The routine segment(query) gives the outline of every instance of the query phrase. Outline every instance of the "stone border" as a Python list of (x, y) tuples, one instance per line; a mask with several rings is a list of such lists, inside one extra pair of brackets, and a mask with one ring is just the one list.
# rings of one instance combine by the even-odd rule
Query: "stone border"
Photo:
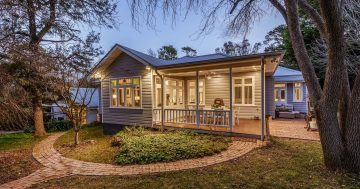
[(202, 158), (181, 160), (173, 162), (158, 163), (143, 165), (131, 165), (121, 166), (106, 164), (81, 161), (64, 157), (59, 152), (54, 149), (53, 145), (58, 138), (65, 133), (57, 133), (48, 137), (36, 145), (33, 150), (33, 157), (45, 167), (23, 178), (1, 185), (0, 188), (26, 188), (43, 181), (71, 175), (119, 175), (133, 175), (155, 173), (183, 170), (204, 167), (235, 159), (249, 152), (260, 145), (255, 142), (240, 140), (233, 141), (227, 150), (212, 156), (207, 156)]

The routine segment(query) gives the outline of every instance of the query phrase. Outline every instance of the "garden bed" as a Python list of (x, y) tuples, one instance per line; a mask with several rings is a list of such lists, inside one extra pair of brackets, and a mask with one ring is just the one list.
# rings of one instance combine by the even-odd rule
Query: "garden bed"
[[(118, 133), (116, 137), (103, 135), (101, 125), (85, 127), (80, 131), (80, 144), (76, 148), (73, 144), (74, 136), (74, 132), (71, 130), (59, 138), (55, 143), (55, 147), (63, 156), (84, 161), (102, 163), (123, 165), (130, 164), (146, 164), (158, 162), (167, 162), (185, 159), (197, 158), (206, 156), (213, 155), (227, 149), (232, 140), (228, 137), (208, 135), (176, 131), (171, 131), (161, 132), (139, 128), (139, 129), (128, 128)], [(116, 145), (113, 144), (114, 137), (121, 141)]]

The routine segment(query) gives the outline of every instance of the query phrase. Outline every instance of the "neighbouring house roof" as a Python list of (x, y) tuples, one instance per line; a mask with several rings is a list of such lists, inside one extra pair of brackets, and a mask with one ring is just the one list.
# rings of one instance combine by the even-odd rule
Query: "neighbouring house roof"
[(270, 52), (255, 54), (240, 56), (228, 56), (224, 54), (220, 53), (211, 54), (191, 57), (192, 56), (185, 56), (177, 59), (171, 60), (163, 60), (146, 54), (124, 46), (123, 45), (115, 44), (112, 48), (100, 61), (95, 67), (94, 69), (102, 68), (103, 69), (110, 65), (113, 60), (122, 52), (127, 54), (147, 66), (151, 66), (160, 69), (164, 68), (179, 67), (188, 65), (203, 64), (209, 63), (222, 62), (236, 60), (244, 60), (264, 57), (281, 56), (282, 58), (283, 52)]
[[(99, 89), (97, 88), (79, 88), (79, 90), (76, 89), (78, 88), (71, 88), (70, 90), (74, 99), (75, 99), (75, 102), (81, 104), (87, 104), (87, 107), (90, 108), (98, 107), (99, 105)], [(49, 107), (66, 106), (66, 104), (62, 101), (61, 100), (56, 103), (51, 104), (43, 104), (44, 107)]]
[(300, 71), (284, 67), (280, 66), (278, 66), (278, 67), (274, 74), (274, 78), (275, 82), (291, 82), (302, 81), (303, 83), (304, 79), (302, 73)]

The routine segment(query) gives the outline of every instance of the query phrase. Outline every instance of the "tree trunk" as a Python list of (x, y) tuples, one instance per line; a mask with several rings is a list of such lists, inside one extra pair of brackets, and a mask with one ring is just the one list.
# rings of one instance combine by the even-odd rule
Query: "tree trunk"
[(33, 99), (33, 106), (34, 120), (35, 136), (42, 136), (46, 135), (46, 130), (45, 132), (43, 117), (42, 102), (41, 97), (37, 96), (36, 95)]
[(343, 85), (341, 98), (339, 104), (339, 124), (341, 129), (343, 142), (344, 141), (345, 141), (347, 118), (347, 117), (349, 106), (350, 101), (351, 93), (350, 87), (349, 80), (347, 72), (346, 71), (346, 76), (342, 79), (344, 79), (344, 85)]
[[(341, 88), (342, 81), (341, 78), (344, 75), (336, 76), (335, 72), (340, 73), (340, 66), (337, 65), (342, 62), (337, 62), (341, 56), (336, 56), (333, 49), (329, 46), (329, 61), (327, 69), (325, 87), (324, 91), (322, 91), (312, 64), (305, 46), (300, 28), (298, 12), (297, 1), (293, 0), (286, 0), (285, 3), (287, 13), (288, 27), (296, 59), (302, 72), (309, 90), (310, 96), (313, 102), (314, 102), (315, 110), (324, 157), (324, 161), (327, 168), (334, 170), (341, 169), (344, 152), (344, 148), (338, 121), (337, 118), (337, 112), (340, 93), (339, 88)], [(342, 52), (340, 47), (339, 53)], [(330, 83), (335, 81), (337, 83)], [(335, 89), (330, 87), (336, 87)]]
[(344, 148), (341, 135), (340, 129), (338, 123), (337, 115), (337, 111), (332, 111), (327, 107), (320, 103), (320, 104), (314, 107), (316, 116), (317, 126), (318, 124), (320, 138), (323, 152), (325, 166), (331, 170), (337, 170), (341, 169), (343, 165), (344, 153)]
[(360, 74), (358, 74), (354, 86), (353, 85), (352, 93), (349, 105), (347, 121), (345, 133), (346, 157), (346, 168), (349, 172), (360, 173), (360, 115)]
[(75, 134), (74, 139), (75, 145), (78, 145), (79, 143), (79, 131), (77, 130), (75, 130)]

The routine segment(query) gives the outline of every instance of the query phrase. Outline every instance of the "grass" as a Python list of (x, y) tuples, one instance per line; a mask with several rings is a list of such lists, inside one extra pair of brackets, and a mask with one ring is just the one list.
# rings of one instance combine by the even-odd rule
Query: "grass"
[(118, 149), (110, 146), (110, 142), (112, 138), (111, 136), (107, 136), (103, 134), (102, 128), (99, 124), (95, 126), (87, 126), (81, 129), (79, 135), (80, 142), (87, 140), (94, 140), (95, 144), (82, 143), (75, 147), (74, 145), (74, 131), (70, 130), (62, 136), (55, 142), (54, 147), (63, 155), (67, 157), (84, 161), (100, 163), (106, 163), (110, 164), (114, 162), (114, 158)]
[(67, 157), (84, 161), (100, 163), (115, 164), (143, 164), (155, 162), (161, 162), (174, 161), (180, 159), (185, 159), (205, 156), (214, 154), (226, 149), (230, 140), (226, 137), (192, 134), (180, 132), (169, 132), (165, 134), (159, 132), (140, 129), (128, 129), (117, 134), (124, 139), (124, 142), (120, 148), (111, 146), (112, 136), (103, 135), (102, 128), (99, 124), (98, 126), (84, 127), (80, 132), (80, 141), (90, 140), (94, 140), (95, 144), (82, 143), (75, 147), (73, 144), (74, 142), (74, 132), (71, 130), (57, 140), (54, 146), (61, 154)]
[(21, 150), (28, 149), (32, 149), (34, 145), (46, 137), (34, 137), (32, 134), (28, 133), (18, 133), (16, 134), (12, 134), (0, 135), (0, 152), (2, 151)]
[(324, 168), (320, 143), (315, 141), (307, 141), (275, 138), (273, 141), (273, 146), (257, 149), (235, 160), (204, 168), (173, 172), (147, 175), (125, 176), (73, 176), (49, 181), (45, 183), (38, 184), (33, 188), (136, 188), (143, 189), (160, 188), (251, 188), (322, 188), (326, 189), (345, 188), (360, 188), (359, 180), (354, 179), (341, 173), (330, 172)]
[(146, 164), (158, 162), (168, 162), (183, 159), (199, 158), (200, 157), (212, 155), (218, 153), (227, 149), (231, 140), (229, 137), (207, 135), (177, 131), (169, 131), (165, 133), (155, 132), (147, 133), (149, 132), (144, 132), (140, 129), (129, 129), (129, 128), (117, 134), (124, 140), (116, 156), (115, 162), (122, 165), (129, 164)]
[(0, 135), (0, 184), (2, 184), (10, 181), (15, 180), (28, 175), (42, 167), (32, 156), (32, 149), (34, 145), (46, 137), (35, 137), (29, 133), (17, 133), (19, 134), (14, 134)]

